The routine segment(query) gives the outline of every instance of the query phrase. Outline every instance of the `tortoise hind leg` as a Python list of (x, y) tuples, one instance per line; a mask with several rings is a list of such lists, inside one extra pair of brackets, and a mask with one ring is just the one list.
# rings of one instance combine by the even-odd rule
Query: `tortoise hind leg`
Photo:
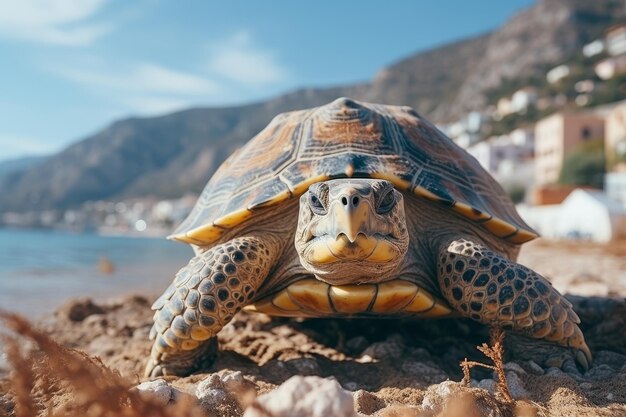
[(150, 357), (145, 370), (145, 377), (164, 375), (185, 375), (208, 365), (214, 360), (217, 350), (217, 342), (216, 335), (232, 318), (241, 308), (251, 301), (279, 254), (278, 242), (267, 235), (262, 238), (252, 237), (241, 237), (213, 247), (195, 257), (177, 273), (173, 283), (153, 305), (154, 315), (154, 324), (149, 336), (154, 341)]
[(495, 325), (537, 339), (542, 339), (572, 349), (579, 364), (586, 370), (591, 359), (591, 353), (579, 327), (580, 319), (572, 308), (572, 304), (561, 295), (545, 278), (526, 267), (499, 255), (482, 245), (466, 239), (460, 239), (447, 244), (440, 250), (438, 262), (438, 276), (441, 289), (448, 302), (461, 314), (486, 324)]

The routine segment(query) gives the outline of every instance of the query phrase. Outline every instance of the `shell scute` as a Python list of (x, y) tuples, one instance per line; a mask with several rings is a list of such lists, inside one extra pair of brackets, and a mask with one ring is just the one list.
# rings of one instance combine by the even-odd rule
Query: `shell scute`
[(399, 189), (441, 204), (442, 208), (453, 210), (470, 220), (479, 223), (496, 236), (514, 243), (523, 243), (538, 236), (520, 217), (510, 200), (497, 182), (484, 170), (476, 160), (455, 144), (433, 125), (410, 108), (358, 102), (347, 98), (340, 98), (324, 106), (279, 115), (255, 137), (225, 161), (210, 180), (189, 216), (170, 237), (179, 240), (198, 245), (208, 245), (218, 240), (228, 229), (232, 229), (254, 217), (255, 212), (299, 196), (313, 183), (336, 178), (378, 178), (390, 180)]

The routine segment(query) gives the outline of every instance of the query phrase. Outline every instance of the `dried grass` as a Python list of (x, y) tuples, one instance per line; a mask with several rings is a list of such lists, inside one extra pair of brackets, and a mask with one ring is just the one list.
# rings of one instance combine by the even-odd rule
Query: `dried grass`
[(472, 367), (479, 366), (493, 370), (496, 375), (496, 397), (501, 401), (508, 404), (514, 403), (508, 387), (504, 366), (503, 359), (504, 350), (503, 345), (505, 334), (503, 330), (495, 326), (490, 329), (490, 346), (484, 343), (476, 348), (490, 359), (494, 363), (491, 365), (475, 361), (468, 361), (466, 357), (460, 364), (463, 370), (464, 377), (463, 382), (468, 386), (470, 381), (470, 370)]
[[(4, 337), (8, 362), (11, 368), (9, 380), (9, 396), (14, 405), (13, 416), (18, 417), (49, 416), (104, 417), (118, 416), (123, 417), (155, 416), (188, 417), (203, 416), (202, 410), (192, 400), (183, 398), (172, 405), (165, 407), (152, 400), (141, 396), (139, 392), (130, 389), (133, 385), (118, 373), (105, 366), (99, 358), (89, 356), (79, 351), (65, 348), (54, 341), (45, 334), (33, 328), (28, 321), (18, 315), (0, 312), (0, 318), (16, 335)], [(28, 340), (33, 346), (27, 354), (24, 347)]]

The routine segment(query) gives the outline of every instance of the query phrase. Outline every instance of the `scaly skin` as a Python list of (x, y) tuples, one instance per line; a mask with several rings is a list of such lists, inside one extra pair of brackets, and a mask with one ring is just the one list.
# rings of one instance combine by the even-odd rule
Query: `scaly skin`
[(453, 241), (441, 248), (438, 263), (438, 278), (442, 293), (450, 304), (462, 315), (486, 324), (498, 326), (533, 338), (546, 340), (574, 350), (576, 359), (583, 368), (587, 369), (592, 356), (579, 327), (580, 320), (570, 304), (545, 278), (526, 267), (496, 254), (488, 248), (467, 238)]
[(278, 240), (270, 234), (266, 234), (262, 237), (250, 236), (237, 238), (213, 247), (190, 260), (189, 264), (178, 272), (174, 281), (161, 297), (155, 301), (152, 307), (155, 312), (154, 323), (150, 336), (154, 342), (151, 353), (145, 372), (146, 377), (187, 374), (211, 362), (216, 352), (216, 335), (233, 317), (240, 309), (251, 301), (279, 255), (280, 251)]

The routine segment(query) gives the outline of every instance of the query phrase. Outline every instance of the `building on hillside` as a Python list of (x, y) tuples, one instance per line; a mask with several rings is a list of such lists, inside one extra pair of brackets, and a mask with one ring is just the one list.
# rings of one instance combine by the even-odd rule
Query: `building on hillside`
[(589, 58), (597, 55), (605, 51), (605, 43), (603, 39), (597, 39), (583, 46), (582, 52), (585, 57)]
[(560, 81), (570, 75), (570, 66), (563, 64), (553, 68), (546, 73), (546, 79), (550, 84), (554, 84)]
[(619, 202), (626, 209), (626, 171), (622, 172), (608, 172), (605, 176), (605, 189), (608, 196), (612, 199)]
[(489, 138), (485, 141), (474, 144), (467, 148), (468, 153), (475, 157), (480, 164), (506, 188), (519, 187), (527, 189), (531, 186), (533, 179), (533, 151), (534, 136), (532, 130), (519, 128), (508, 134)]
[(524, 87), (514, 92), (511, 98), (509, 108), (510, 112), (515, 113), (523, 113), (527, 110), (529, 106), (534, 105), (537, 100), (538, 96), (537, 90), (532, 87)]
[(608, 171), (626, 171), (626, 99), (612, 108), (608, 113), (606, 117), (605, 134), (605, 148), (607, 165)]
[(596, 190), (575, 189), (561, 204), (538, 206), (518, 206), (518, 211), (522, 218), (543, 237), (550, 239), (579, 239), (605, 243), (614, 240), (626, 238), (626, 210), (621, 204), (607, 196), (604, 192)]
[(604, 137), (604, 119), (596, 115), (584, 112), (572, 113), (559, 112), (538, 121), (535, 127), (535, 184), (539, 186), (556, 183), (559, 178), (564, 159), (568, 153), (581, 143)]
[(599, 78), (604, 80), (608, 80), (618, 75), (622, 74), (626, 72), (626, 54), (622, 54), (622, 55), (610, 57), (600, 61), (594, 67), (595, 72)]
[(480, 140), (480, 133), (488, 117), (484, 113), (474, 111), (469, 113), (461, 119), (453, 123), (438, 125), (438, 128), (460, 146), (466, 148), (479, 140)]
[(606, 49), (609, 55), (614, 56), (620, 55), (626, 53), (626, 24), (620, 24), (612, 27), (607, 30), (605, 35)]

